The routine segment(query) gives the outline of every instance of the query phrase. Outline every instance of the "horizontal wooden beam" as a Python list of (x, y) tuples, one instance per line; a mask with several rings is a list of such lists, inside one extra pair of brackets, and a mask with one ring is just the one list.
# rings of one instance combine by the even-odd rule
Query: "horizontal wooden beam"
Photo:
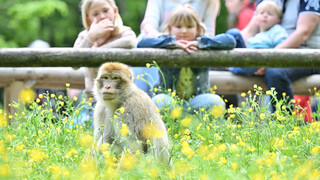
[[(224, 94), (224, 95), (241, 93), (242, 92), (246, 92), (249, 90), (254, 90), (253, 85), (257, 85), (263, 88), (264, 91), (268, 90), (267, 89), (266, 84), (265, 86), (264, 78), (260, 76), (235, 75), (230, 72), (226, 71), (210, 71), (209, 75), (210, 77), (210, 86), (212, 87), (217, 86), (217, 88), (216, 92), (219, 94)], [(291, 84), (295, 94), (300, 95), (314, 95), (309, 91), (314, 89), (314, 87), (320, 88), (320, 74), (317, 74), (309, 76), (300, 79)]]
[(85, 73), (84, 68), (76, 69), (69, 67), (42, 67), (44, 68), (37, 67), (34, 68), (0, 68), (0, 87), (8, 87), (12, 83), (17, 81), (22, 82), (28, 86), (30, 83), (32, 86), (32, 88), (47, 89), (66, 89), (66, 83), (71, 83), (71, 88), (80, 89), (84, 89), (84, 75)]
[[(80, 89), (84, 89), (84, 67), (76, 70), (72, 68), (68, 67), (48, 67), (40, 68), (0, 68), (0, 87), (6, 87), (10, 86), (13, 82), (22, 82), (27, 85), (29, 81), (34, 81), (33, 88), (50, 89), (66, 89), (66, 83), (71, 83), (71, 88)], [(263, 77), (253, 76), (235, 75), (230, 72), (226, 71), (210, 71), (209, 75), (210, 77), (210, 86), (213, 87), (216, 85), (218, 89), (215, 91), (219, 94), (235, 94), (243, 92), (247, 92), (249, 90), (253, 90), (253, 85), (255, 84), (261, 86), (265, 90), (267, 89), (264, 81)], [(320, 75), (312, 75), (301, 79), (297, 81), (292, 84), (295, 94), (306, 95), (310, 95), (309, 90), (315, 87), (320, 88)]]
[(44, 48), (40, 49), (30, 48), (2, 48), (0, 51), (0, 67), (86, 67), (96, 67), (105, 62), (115, 61), (125, 63), (132, 66), (144, 66), (148, 63), (155, 61), (162, 67), (177, 67), (181, 66), (198, 67), (279, 67), (320, 67), (320, 51), (316, 49), (244, 49), (222, 50), (199, 50), (190, 54), (180, 49), (173, 50), (153, 48), (120, 49), (116, 48), (106, 49), (80, 48), (81, 49), (67, 48)]

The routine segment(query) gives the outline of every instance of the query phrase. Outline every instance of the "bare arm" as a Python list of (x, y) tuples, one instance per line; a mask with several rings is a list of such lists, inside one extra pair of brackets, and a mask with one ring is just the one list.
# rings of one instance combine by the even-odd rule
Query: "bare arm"
[(248, 39), (251, 37), (252, 37), (259, 32), (259, 29), (257, 24), (256, 23), (256, 16), (253, 16), (250, 21), (248, 25), (241, 31), (241, 34), (246, 44), (247, 44)]
[[(296, 29), (290, 34), (288, 38), (274, 48), (278, 49), (289, 48), (296, 48), (298, 47), (307, 40), (308, 40), (310, 36), (314, 30), (319, 21), (320, 16), (319, 16), (315, 14), (311, 14), (307, 13), (309, 14), (300, 14), (297, 21)], [(261, 68), (254, 73), (256, 75), (264, 75), (265, 71), (265, 68)]]
[(285, 48), (296, 48), (298, 47), (307, 40), (308, 40), (310, 36), (314, 30), (319, 21), (320, 17), (320, 16), (315, 14), (311, 14), (307, 13), (309, 14), (300, 14), (297, 21), (296, 30), (291, 33), (288, 38), (281, 43), (278, 46), (274, 47), (278, 49)]
[(160, 18), (162, 15), (162, 9), (161, 9), (163, 5), (161, 4), (164, 3), (160, 0), (148, 0), (147, 6), (144, 18), (142, 22), (140, 27), (142, 32), (143, 32), (149, 37), (157, 37), (161, 34), (159, 29), (160, 23), (161, 25)]

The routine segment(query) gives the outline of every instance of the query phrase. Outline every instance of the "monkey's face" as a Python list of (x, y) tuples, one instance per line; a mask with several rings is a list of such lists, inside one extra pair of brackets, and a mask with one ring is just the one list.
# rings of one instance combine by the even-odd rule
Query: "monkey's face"
[(113, 73), (105, 73), (104, 75), (103, 73), (99, 79), (97, 79), (99, 91), (101, 96), (103, 99), (104, 100), (112, 100), (120, 96), (121, 91), (120, 84), (121, 86), (122, 79), (120, 75)]

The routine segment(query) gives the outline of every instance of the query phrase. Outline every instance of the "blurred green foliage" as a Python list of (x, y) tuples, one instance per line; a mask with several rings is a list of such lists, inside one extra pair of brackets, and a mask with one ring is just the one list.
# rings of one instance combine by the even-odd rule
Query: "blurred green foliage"
[[(49, 42), (51, 47), (72, 47), (75, 40), (78, 34), (83, 28), (81, 20), (80, 5), (81, 0), (0, 0), (0, 47), (27, 47), (33, 40), (40, 39)], [(140, 24), (143, 18), (146, 6), (147, 0), (116, 0), (121, 15), (125, 25), (129, 26), (134, 30), (137, 35), (140, 33)], [(227, 27), (227, 23), (226, 19), (227, 13), (222, 0), (221, 5), (221, 12), (217, 20), (217, 33), (222, 33), (226, 31)]]

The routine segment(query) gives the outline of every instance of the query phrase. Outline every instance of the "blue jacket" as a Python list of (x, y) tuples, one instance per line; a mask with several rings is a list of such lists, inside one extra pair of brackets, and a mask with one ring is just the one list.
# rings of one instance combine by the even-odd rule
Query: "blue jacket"
[[(198, 37), (197, 38), (198, 44), (198, 48), (204, 50), (230, 50), (234, 48), (235, 48), (236, 44), (234, 37), (228, 34), (219, 34), (211, 38), (206, 36)], [(138, 48), (176, 48), (176, 37), (172, 35), (168, 35), (170, 36), (160, 36), (157, 38), (145, 37), (140, 40), (137, 45)]]

